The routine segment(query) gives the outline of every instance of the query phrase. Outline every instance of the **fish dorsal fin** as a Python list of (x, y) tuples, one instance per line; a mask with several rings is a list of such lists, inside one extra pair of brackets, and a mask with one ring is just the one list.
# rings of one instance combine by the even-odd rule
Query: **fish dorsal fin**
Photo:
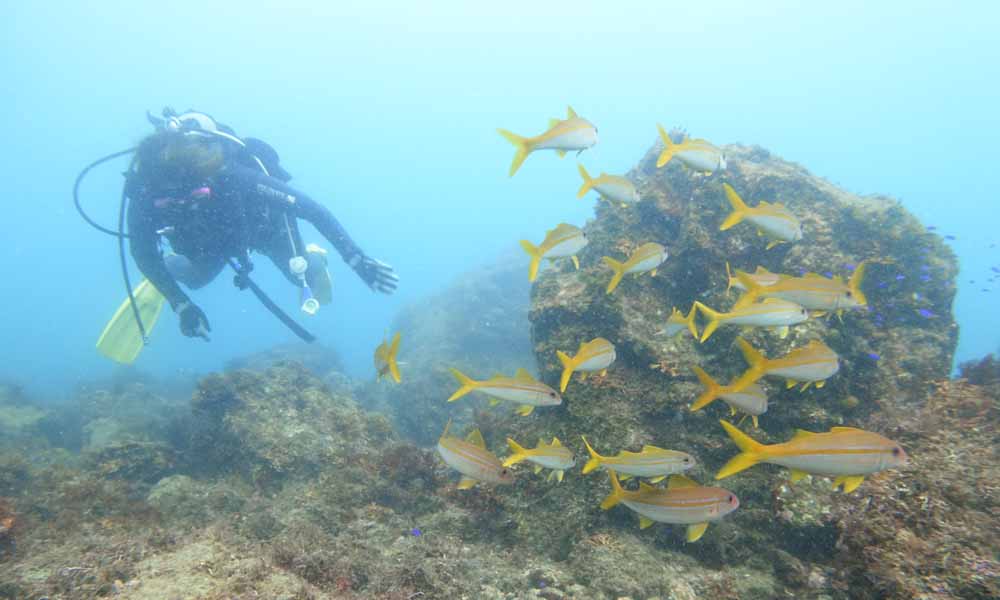
[(826, 279), (817, 273), (813, 272), (807, 272), (801, 277), (804, 279)]
[(546, 237), (557, 235), (565, 233), (575, 233), (580, 229), (575, 226), (570, 224), (564, 223), (560, 223), (555, 227), (547, 232)]
[(800, 429), (797, 429), (792, 439), (793, 440), (803, 439), (809, 437), (816, 435), (816, 433)]
[(772, 273), (765, 268), (761, 266), (757, 266), (756, 271), (755, 269), (754, 274), (769, 274)]
[(562, 445), (560, 441), (557, 437), (553, 437), (552, 439), (551, 446), (556, 447), (562, 447)]
[(475, 429), (466, 437), (466, 441), (482, 449), (486, 449), (486, 445), (483, 437), (479, 429)]
[(563, 120), (556, 118), (551, 118), (549, 121), (549, 127), (550, 129), (558, 125)]
[(536, 381), (532, 375), (523, 368), (519, 368), (515, 374), (515, 380), (523, 382), (532, 382), (532, 383)]
[(776, 202), (771, 204), (772, 207), (782, 209), (786, 209), (785, 205), (780, 202)]
[(506, 379), (507, 377), (503, 374), (499, 372), (495, 372), (491, 377), (491, 379)]
[(641, 492), (645, 492), (652, 491), (657, 489), (656, 487), (645, 482), (640, 481), (639, 487), (639, 491)]
[(838, 427), (832, 427), (830, 430), (831, 433), (836, 433), (857, 432), (864, 432), (864, 430), (852, 427), (836, 426)]
[(667, 485), (667, 489), (674, 489), (700, 487), (698, 483), (684, 475), (676, 474), (670, 477)]
[(567, 106), (567, 119), (579, 118), (577, 114), (571, 106)]
[(831, 278), (831, 281), (841, 284), (845, 284), (843, 279), (840, 275), (836, 275)]
[(666, 450), (652, 445), (644, 445), (641, 449), (640, 453), (661, 453), (666, 452)]

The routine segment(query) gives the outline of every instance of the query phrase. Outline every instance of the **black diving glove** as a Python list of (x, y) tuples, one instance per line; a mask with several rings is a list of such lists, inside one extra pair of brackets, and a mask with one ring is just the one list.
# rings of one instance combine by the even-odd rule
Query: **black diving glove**
[(374, 291), (386, 294), (392, 294), (398, 286), (399, 279), (394, 270), (391, 266), (379, 260), (356, 254), (348, 263), (363, 281)]
[(182, 302), (176, 309), (180, 322), (180, 329), (184, 336), (191, 337), (201, 337), (209, 342), (208, 332), (211, 332), (211, 327), (203, 311), (195, 305), (189, 302)]

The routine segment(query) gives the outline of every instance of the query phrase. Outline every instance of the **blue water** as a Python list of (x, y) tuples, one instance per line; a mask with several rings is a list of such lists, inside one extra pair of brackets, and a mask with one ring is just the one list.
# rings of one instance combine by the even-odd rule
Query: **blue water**
[[(992, 266), (1000, 266), (1000, 207), (994, 191), (1000, 98), (995, 72), (1000, 56), (995, 27), (1000, 14), (996, 4), (848, 3), (804, 9), (802, 3), (617, 3), (597, 2), (497, 3), (474, 10), (465, 3), (285, 2), (283, 7), (231, 2), (122, 3), (11, 3), (3, 20), (0, 107), (4, 125), (0, 162), (5, 179), (2, 326), (0, 376), (53, 392), (110, 373), (114, 367), (93, 350), (97, 335), (123, 296), (114, 240), (86, 227), (73, 209), (69, 190), (79, 169), (99, 156), (130, 146), (150, 131), (143, 112), (193, 107), (213, 114), (242, 134), (264, 138), (277, 148), (296, 185), (325, 202), (366, 252), (394, 264), (403, 279), (397, 296), (376, 298), (340, 261), (334, 261), (335, 302), (307, 325), (343, 355), (351, 374), (369, 376), (371, 352), (401, 305), (413, 302), (508, 249), (520, 238), (538, 239), (560, 220), (582, 225), (592, 213), (592, 200), (575, 200), (579, 179), (573, 160), (532, 155), (513, 180), (506, 176), (513, 148), (494, 131), (498, 125), (523, 134), (537, 133), (569, 104), (599, 127), (600, 143), (580, 158), (591, 171), (627, 172), (655, 141), (655, 123), (682, 127), (715, 143), (757, 143), (855, 192), (893, 194), (925, 222), (952, 236), (963, 268), (955, 311), (962, 330), (958, 361), (998, 350), (998, 283), (984, 285)], [(165, 314), (137, 366), (164, 376), (213, 370), (236, 356), (292, 339), (288, 332), (225, 276), (193, 296), (206, 312), (215, 330), (212, 343), (182, 338), (173, 315)], [(124, 161), (96, 172), (84, 187), (84, 201), (98, 221), (114, 224)], [(257, 259), (259, 282), (291, 312), (298, 296), (265, 259)]]

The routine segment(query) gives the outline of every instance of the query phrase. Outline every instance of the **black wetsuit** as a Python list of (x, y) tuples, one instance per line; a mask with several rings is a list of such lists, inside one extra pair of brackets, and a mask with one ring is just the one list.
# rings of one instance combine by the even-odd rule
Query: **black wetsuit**
[[(139, 175), (133, 175), (127, 192), (129, 196), (128, 225), (131, 252), (140, 270), (165, 297), (174, 309), (189, 299), (178, 283), (178, 278), (190, 288), (202, 287), (218, 275), (230, 259), (246, 260), (249, 250), (266, 254), (291, 282), (300, 286), (300, 281), (290, 272), (289, 259), (296, 255), (306, 255), (296, 221), (299, 217), (308, 221), (325, 237), (349, 264), (354, 264), (363, 254), (329, 210), (304, 193), (289, 186), (281, 180), (263, 174), (259, 168), (252, 168), (230, 160), (216, 175), (204, 182), (211, 195), (201, 197), (191, 196), (189, 189), (176, 194), (166, 194), (145, 188)], [(184, 278), (176, 277), (166, 262), (160, 236), (169, 240), (171, 251), (190, 260), (192, 276)]]

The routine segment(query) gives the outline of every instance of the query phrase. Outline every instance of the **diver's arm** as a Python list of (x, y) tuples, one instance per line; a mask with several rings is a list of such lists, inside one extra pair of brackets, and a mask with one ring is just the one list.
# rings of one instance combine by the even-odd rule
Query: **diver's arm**
[(148, 213), (142, 200), (134, 200), (129, 204), (128, 211), (129, 240), (131, 253), (138, 267), (143, 274), (167, 300), (175, 311), (181, 305), (191, 302), (168, 270), (158, 246), (158, 236), (152, 215)]

